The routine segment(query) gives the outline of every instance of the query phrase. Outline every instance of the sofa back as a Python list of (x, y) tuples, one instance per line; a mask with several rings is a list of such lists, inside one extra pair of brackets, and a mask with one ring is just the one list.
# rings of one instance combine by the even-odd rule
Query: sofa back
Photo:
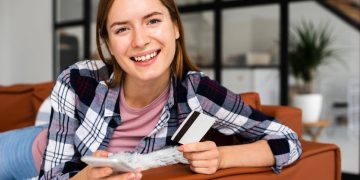
[(53, 82), (45, 82), (47, 83), (27, 84), (19, 84), (8, 86), (0, 86), (0, 132), (13, 129), (21, 128), (34, 125), (36, 114), (41, 104), (50, 94), (53, 86)]
[[(54, 82), (44, 82), (46, 83), (28, 84), (18, 84), (10, 86), (0, 86), (0, 132), (34, 125), (37, 112), (42, 102), (50, 95)], [(301, 136), (302, 131), (301, 126), (301, 111), (295, 109), (290, 107), (269, 107), (261, 105), (259, 94), (255, 92), (240, 93), (241, 98), (248, 104), (254, 108), (263, 112), (280, 120), (294, 130)], [(233, 141), (221, 134), (216, 132), (209, 132), (209, 136), (213, 137), (217, 137), (215, 141), (218, 141), (224, 144), (233, 143)], [(227, 142), (222, 140), (227, 139)]]
[(247, 92), (245, 93), (241, 93), (240, 95), (244, 102), (249, 105), (253, 107), (253, 108), (261, 111), (262, 109), (261, 105), (260, 100), (259, 94), (255, 92)]
[[(17, 84), (9, 86), (0, 86), (0, 132), (2, 132), (13, 129), (21, 128), (34, 125), (35, 120), (37, 112), (42, 102), (50, 95), (54, 82), (44, 82), (46, 83), (22, 84)], [(260, 102), (259, 97), (257, 93), (245, 93), (241, 95), (244, 100), (249, 104), (255, 108), (260, 110)]]

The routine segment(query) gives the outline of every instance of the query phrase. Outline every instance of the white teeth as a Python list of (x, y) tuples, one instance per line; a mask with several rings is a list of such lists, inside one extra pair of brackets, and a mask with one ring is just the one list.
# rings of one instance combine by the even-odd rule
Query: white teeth
[(153, 52), (153, 53), (145, 55), (144, 56), (134, 57), (135, 61), (145, 61), (149, 60), (157, 55), (157, 52)]

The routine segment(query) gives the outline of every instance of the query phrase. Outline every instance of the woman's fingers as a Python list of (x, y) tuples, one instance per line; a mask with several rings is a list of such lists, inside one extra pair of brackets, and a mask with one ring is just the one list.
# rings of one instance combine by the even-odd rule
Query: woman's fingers
[(182, 153), (183, 152), (185, 158), (186, 158), (189, 160), (199, 160), (214, 159), (219, 157), (219, 152), (217, 147), (215, 143), (211, 141), (206, 141), (204, 142), (196, 143), (186, 144), (179, 147), (179, 149)]
[(92, 167), (91, 166), (88, 172), (88, 179), (94, 179), (119, 180), (138, 180), (142, 178), (142, 176), (141, 172), (134, 173), (132, 172), (115, 174), (111, 168), (107, 167), (96, 167), (98, 168)]
[(179, 151), (184, 152), (191, 152), (208, 151), (206, 150), (217, 148), (216, 144), (214, 142), (210, 141), (204, 141), (206, 142), (201, 142), (195, 143), (185, 144), (179, 147)]
[(189, 160), (190, 165), (190, 169), (195, 172), (205, 174), (212, 174), (216, 172), (219, 167), (220, 161), (220, 154), (218, 149), (215, 143), (211, 141), (207, 141), (205, 142), (186, 144), (179, 147), (179, 151), (183, 152), (184, 157)]
[(190, 165), (190, 169), (195, 172), (197, 173), (206, 174), (214, 174), (217, 170), (217, 168), (213, 167), (207, 168), (203, 168), (195, 167)]
[(186, 159), (191, 160), (204, 160), (218, 158), (219, 154), (219, 151), (216, 149), (210, 149), (212, 150), (197, 152), (184, 152), (183, 154)]
[[(111, 167), (94, 167), (88, 166), (89, 169), (87, 174), (89, 179), (100, 179), (104, 178), (109, 177), (113, 174), (113, 171)], [(93, 156), (98, 157), (108, 157), (109, 152), (101, 150), (98, 150), (93, 153)]]
[(191, 166), (199, 168), (206, 168), (217, 167), (218, 165), (218, 160), (216, 159), (213, 159), (209, 160), (202, 160), (190, 161)]
[(140, 172), (136, 173), (129, 172), (127, 173), (126, 173), (114, 175), (110, 177), (106, 178), (106, 180), (140, 180), (142, 178), (142, 174)]
[(111, 168), (107, 167), (92, 167), (88, 166), (87, 168), (89, 168), (87, 175), (88, 175), (88, 179), (99, 179), (104, 178), (110, 176), (113, 172), (113, 170)]
[(98, 150), (94, 152), (93, 155), (93, 156), (100, 157), (108, 157), (109, 153), (109, 152), (101, 150)]
[[(85, 168), (86, 170), (85, 174), (86, 172), (87, 179), (96, 180), (94, 179), (113, 180), (138, 180), (142, 178), (142, 174), (141, 173), (142, 169), (137, 169), (137, 172), (135, 173), (131, 172), (125, 173), (114, 173), (114, 172), (111, 167), (94, 167), (88, 166)], [(100, 150), (98, 150), (92, 154), (94, 155), (92, 156), (99, 157), (107, 157), (109, 156), (109, 152)]]

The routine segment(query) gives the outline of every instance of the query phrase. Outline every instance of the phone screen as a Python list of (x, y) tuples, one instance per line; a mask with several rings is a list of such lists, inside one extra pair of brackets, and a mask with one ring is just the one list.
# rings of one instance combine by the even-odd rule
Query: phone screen
[(133, 168), (128, 164), (118, 159), (113, 158), (101, 157), (88, 156), (84, 156), (80, 159), (84, 162), (91, 166), (96, 167), (111, 167), (114, 171), (115, 172), (136, 172), (136, 169)]

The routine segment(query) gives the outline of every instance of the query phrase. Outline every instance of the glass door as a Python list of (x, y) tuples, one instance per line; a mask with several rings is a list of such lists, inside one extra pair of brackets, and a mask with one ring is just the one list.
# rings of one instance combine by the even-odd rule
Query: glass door
[(53, 6), (54, 12), (54, 32), (53, 36), (54, 44), (54, 59), (53, 63), (54, 71), (54, 77), (56, 78), (60, 72), (69, 66), (87, 57), (87, 43), (88, 38), (86, 37), (89, 32), (87, 27), (87, 19), (86, 15), (90, 10), (88, 1), (84, 0), (54, 0)]

